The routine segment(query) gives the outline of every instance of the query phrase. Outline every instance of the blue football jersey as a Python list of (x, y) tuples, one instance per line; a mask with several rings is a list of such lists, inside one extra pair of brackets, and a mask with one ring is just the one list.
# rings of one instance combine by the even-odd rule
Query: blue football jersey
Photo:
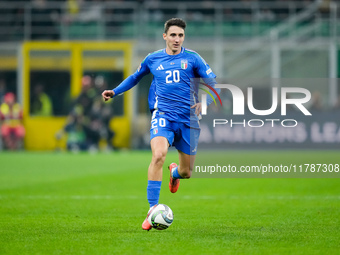
[(150, 110), (154, 118), (160, 116), (170, 121), (182, 122), (193, 127), (198, 127), (198, 119), (191, 108), (198, 100), (198, 87), (199, 83), (193, 78), (207, 78), (213, 81), (209, 84), (214, 86), (216, 76), (209, 66), (199, 54), (194, 51), (182, 47), (181, 52), (176, 55), (170, 55), (166, 53), (165, 49), (159, 50), (149, 54), (140, 65), (136, 72), (124, 81), (114, 90), (115, 94), (119, 94), (129, 89), (138, 83), (142, 77), (149, 73), (153, 73), (153, 80), (150, 87), (148, 99)]

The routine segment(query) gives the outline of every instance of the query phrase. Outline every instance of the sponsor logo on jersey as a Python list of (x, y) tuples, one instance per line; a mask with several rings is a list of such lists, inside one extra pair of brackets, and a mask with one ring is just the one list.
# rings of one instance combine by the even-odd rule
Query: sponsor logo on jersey
[(156, 70), (164, 70), (164, 68), (161, 63), (160, 67), (159, 65)]
[(212, 74), (212, 71), (210, 67), (206, 72), (206, 73), (208, 76), (211, 72)]
[(188, 60), (184, 59), (182, 59), (181, 62), (181, 68), (185, 70), (186, 68), (187, 70), (188, 64)]

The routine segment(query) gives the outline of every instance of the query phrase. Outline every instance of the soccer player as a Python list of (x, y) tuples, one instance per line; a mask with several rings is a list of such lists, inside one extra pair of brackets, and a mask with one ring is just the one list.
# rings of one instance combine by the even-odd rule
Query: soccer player
[[(215, 75), (209, 66), (200, 55), (193, 51), (182, 47), (184, 41), (186, 24), (184, 20), (177, 18), (173, 18), (165, 22), (163, 37), (166, 43), (166, 48), (154, 52), (147, 55), (135, 73), (126, 78), (119, 86), (112, 90), (105, 90), (102, 94), (104, 100), (106, 101), (132, 88), (140, 81), (142, 77), (151, 72), (153, 75), (153, 80), (150, 88), (148, 97), (150, 110), (152, 115), (150, 134), (152, 157), (148, 170), (147, 198), (150, 205), (148, 216), (154, 207), (158, 204), (161, 186), (163, 165), (168, 151), (168, 146), (174, 146), (178, 150), (179, 160), (179, 165), (173, 163), (168, 167), (170, 171), (170, 178), (169, 189), (173, 194), (177, 191), (180, 183), (180, 179), (185, 179), (190, 178), (194, 163), (200, 130), (198, 120), (198, 115), (200, 115), (202, 106), (197, 97), (198, 91), (198, 81), (194, 82), (192, 78), (204, 78), (207, 83), (211, 86), (215, 85)], [(149, 223), (146, 218), (141, 226), (145, 230), (150, 230), (152, 227)]]

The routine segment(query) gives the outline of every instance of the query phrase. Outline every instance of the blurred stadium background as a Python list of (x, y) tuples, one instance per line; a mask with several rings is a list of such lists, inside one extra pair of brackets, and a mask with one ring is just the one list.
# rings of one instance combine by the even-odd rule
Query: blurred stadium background
[[(333, 111), (340, 108), (338, 78), (340, 74), (339, 63), (340, 2), (327, 0), (275, 1), (246, 0), (236, 1), (164, 1), (66, 0), (55, 1), (39, 0), (25, 1), (0, 1), (0, 101), (7, 92), (13, 92), (23, 108), (23, 121), (26, 132), (23, 147), (27, 150), (53, 150), (66, 148), (67, 138), (61, 131), (74, 114), (78, 116), (86, 112), (87, 123), (91, 130), (97, 132), (94, 139), (101, 149), (109, 147), (139, 149), (148, 148), (149, 117), (147, 97), (151, 76), (146, 77), (133, 90), (105, 105), (100, 101), (100, 93), (105, 88), (113, 88), (136, 69), (145, 56), (150, 52), (164, 47), (162, 36), (164, 21), (172, 17), (183, 17), (188, 24), (184, 46), (197, 51), (210, 64), (220, 81), (227, 82), (243, 78), (252, 79), (302, 79), (306, 81), (322, 79), (322, 82), (315, 82), (305, 86), (313, 93), (313, 101), (310, 107), (316, 107), (319, 112), (332, 112), (328, 119), (320, 120), (320, 126), (331, 120), (336, 122), (335, 135), (339, 133), (339, 111)], [(251, 85), (260, 92), (259, 101), (268, 100), (268, 94), (273, 84), (258, 83)], [(44, 93), (45, 97), (45, 113), (40, 105), (36, 106), (35, 101), (38, 93)], [(328, 141), (334, 148), (339, 148), (340, 138), (336, 141)], [(327, 139), (323, 141), (316, 141), (315, 146), (325, 142), (327, 148)], [(106, 116), (97, 116), (105, 111)], [(306, 142), (306, 148), (312, 145)], [(81, 97), (83, 91), (86, 97)], [(108, 125), (110, 130), (104, 128)]]

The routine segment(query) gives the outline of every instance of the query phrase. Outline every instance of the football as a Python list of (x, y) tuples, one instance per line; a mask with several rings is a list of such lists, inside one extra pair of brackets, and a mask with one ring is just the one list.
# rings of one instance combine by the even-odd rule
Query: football
[(172, 224), (173, 220), (173, 213), (169, 206), (168, 206), (164, 204), (159, 204), (154, 208), (153, 209), (148, 217), (148, 222), (150, 223), (152, 227), (158, 230), (164, 230), (166, 229)]

